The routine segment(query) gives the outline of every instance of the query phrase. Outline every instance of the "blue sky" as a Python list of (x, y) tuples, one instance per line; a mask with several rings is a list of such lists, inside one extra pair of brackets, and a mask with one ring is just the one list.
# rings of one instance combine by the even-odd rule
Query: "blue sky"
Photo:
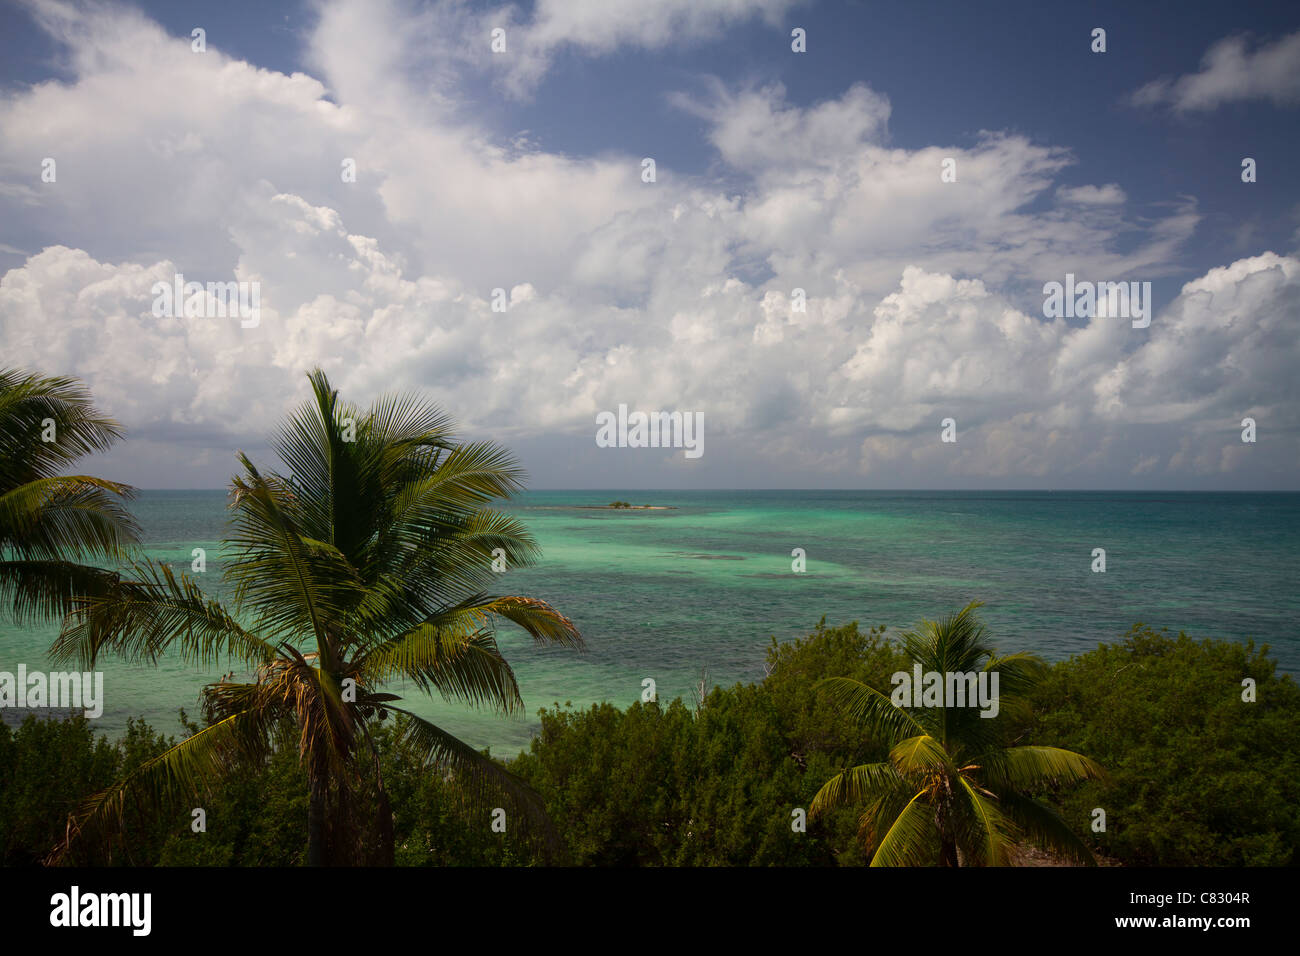
[[(134, 436), (104, 469), (145, 487), (222, 485), (234, 447), (258, 451), (265, 425), (303, 395), (305, 368), (320, 362), (346, 392), (363, 401), (389, 386), (424, 389), (474, 432), (515, 447), (540, 487), (1054, 487), (1297, 488), (1300, 442), (1293, 371), (1300, 325), (1300, 190), (1293, 173), (1300, 135), (1300, 10), (1292, 4), (797, 3), (786, 0), (667, 0), (663, 4), (259, 3), (115, 5), (37, 2), (0, 7), (0, 338), (6, 363), (81, 376)], [(257, 280), (268, 305), (259, 328), (206, 327), (149, 314), (149, 285), (180, 270), (192, 278)], [(1052, 324), (1043, 316), (1041, 285), (1070, 271), (1097, 281), (1151, 281), (1156, 318), (1140, 332), (1103, 317)], [(619, 405), (703, 412), (708, 452), (696, 461), (668, 450), (595, 448), (594, 415)], [(339, 158), (359, 157), (358, 183), (336, 183)], [(495, 320), (489, 304), (493, 287), (510, 289), (510, 312)], [(958, 183), (938, 186), (938, 159), (957, 157)], [(939, 445), (939, 418), (958, 420), (955, 447)], [(1260, 442), (1241, 443), (1239, 420), (1258, 418)], [(59, 159), (59, 182), (39, 182), (41, 159)], [(505, 27), (508, 52), (491, 54), (486, 33)], [(807, 318), (788, 307), (794, 286), (809, 294)], [(638, 162), (654, 156), (659, 181), (640, 182)], [(191, 27), (207, 30), (207, 53), (189, 51)], [(790, 52), (791, 28), (806, 29), (808, 53)], [(1258, 161), (1258, 183), (1240, 181), (1244, 156)], [(1106, 29), (1107, 52), (1090, 52), (1092, 28)]]

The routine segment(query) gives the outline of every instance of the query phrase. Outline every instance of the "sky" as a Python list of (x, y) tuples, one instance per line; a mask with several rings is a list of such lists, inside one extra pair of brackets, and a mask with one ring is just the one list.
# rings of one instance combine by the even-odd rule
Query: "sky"
[[(520, 458), (534, 488), (1300, 489), (1300, 121), (1300, 7), (1292, 3), (969, 3), (766, 0), (544, 0), (522, 4), (384, 1), (132, 3), (0, 2), (0, 365), (80, 378), (129, 437), (83, 469), (145, 488), (221, 488), (234, 472), (236, 449), (273, 464), (266, 437), (278, 419), (308, 396), (307, 370), (323, 367), (344, 397), (364, 405), (388, 391), (418, 390), (454, 417), (464, 438), (499, 440)], [(699, 416), (703, 449), (601, 447), (596, 418), (620, 407)], [(1150, 290), (1149, 325), (1118, 315), (1050, 316), (1044, 287), (1069, 275), (1081, 282), (1134, 282)], [(158, 313), (154, 284), (245, 282), (259, 293), (258, 319)]]

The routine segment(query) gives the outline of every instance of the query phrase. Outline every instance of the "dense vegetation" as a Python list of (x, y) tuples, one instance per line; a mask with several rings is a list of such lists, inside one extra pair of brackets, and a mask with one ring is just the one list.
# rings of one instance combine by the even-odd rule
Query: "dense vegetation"
[[(1031, 734), (1089, 754), (1109, 770), (1111, 780), (1106, 788), (1090, 782), (1060, 795), (1068, 816), (1081, 820), (1097, 806), (1107, 811), (1107, 830), (1093, 836), (1101, 852), (1136, 865), (1293, 865), (1300, 861), (1300, 689), (1290, 677), (1279, 678), (1265, 648), (1224, 641), (1198, 641), (1137, 626), (1121, 641), (1055, 666), (1037, 693), (1038, 717)], [(1243, 702), (1243, 679), (1255, 680), (1255, 702)]]
[[(540, 794), (560, 836), (562, 859), (581, 865), (863, 865), (870, 858), (858, 835), (860, 808), (837, 808), (795, 833), (791, 811), (808, 808), (821, 785), (844, 768), (886, 759), (886, 749), (857, 733), (816, 684), (826, 677), (847, 677), (888, 692), (890, 675), (911, 665), (901, 649), (877, 630), (822, 625), (807, 638), (768, 649), (768, 675), (761, 683), (714, 689), (700, 705), (637, 703), (623, 710), (607, 704), (581, 710), (558, 705), (542, 713), (540, 733), (510, 767)], [(1095, 853), (1134, 865), (1293, 865), (1300, 840), (1300, 691), (1290, 677), (1279, 677), (1265, 647), (1190, 639), (1137, 627), (1120, 641), (1053, 665), (1033, 693), (1029, 712), (996, 717), (1016, 743), (1063, 747), (1087, 754), (1107, 769), (1108, 778), (1041, 794)], [(207, 832), (191, 831), (192, 800), (161, 816), (142, 805), (128, 810), (124, 839), (82, 847), (76, 862), (191, 865), (294, 865), (306, 862), (307, 783), (290, 725), (260, 765), (231, 772), (199, 803), (207, 812)], [(0, 859), (8, 865), (36, 863), (62, 837), (70, 809), (172, 744), (138, 721), (117, 744), (96, 737), (84, 719), (41, 721), (29, 717), (19, 728), (0, 727)], [(558, 859), (508, 821), (505, 833), (493, 832), (490, 809), (467, 799), (450, 779), (423, 769), (390, 719), (375, 736), (391, 811), (397, 865), (516, 865)], [(1255, 703), (1242, 701), (1244, 678), (1256, 681)], [(1092, 831), (1094, 808), (1106, 811), (1106, 831)]]

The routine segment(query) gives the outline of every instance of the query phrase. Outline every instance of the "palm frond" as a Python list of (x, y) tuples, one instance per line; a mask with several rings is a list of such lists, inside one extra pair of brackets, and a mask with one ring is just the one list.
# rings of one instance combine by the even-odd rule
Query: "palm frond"
[(119, 580), (119, 574), (115, 571), (63, 560), (0, 560), (0, 607), (8, 608), (6, 613), (17, 623), (24, 624), (50, 618), (60, 618), (72, 612), (81, 598), (103, 596), (110, 593)]
[(138, 539), (139, 530), (130, 514), (116, 499), (132, 497), (134, 491), (130, 486), (89, 476), (77, 475), (36, 479), (0, 492), (0, 547), (27, 557), (95, 557), (120, 558)]
[(890, 763), (874, 763), (848, 768), (835, 775), (820, 788), (809, 807), (809, 817), (815, 818), (837, 807), (855, 805), (879, 800), (883, 794), (905, 786), (905, 782)]
[(1097, 862), (1091, 851), (1068, 824), (1050, 808), (1028, 796), (1007, 791), (1000, 796), (1006, 815), (1017, 824), (1024, 838), (1045, 850), (1086, 865), (1095, 866)]
[(851, 678), (834, 677), (819, 681), (816, 687), (835, 706), (856, 723), (862, 726), (877, 739), (891, 743), (898, 740), (926, 733), (927, 729), (906, 709), (896, 706), (889, 698), (873, 688)]
[(508, 713), (523, 708), (523, 701), (513, 671), (502, 655), (491, 632), (479, 629), (478, 617), (463, 612), (460, 618), (422, 625), (367, 652), (355, 663), (359, 678), (367, 684), (381, 684), (395, 677), (409, 679), (423, 692), (435, 690), (448, 699), (461, 700), (476, 705), (491, 704)]
[(345, 558), (322, 542), (305, 537), (290, 515), (292, 492), (276, 478), (264, 478), (246, 457), (239, 456), (248, 476), (233, 483), (238, 493), (236, 528), (227, 543), (238, 552), (226, 571), (236, 584), (235, 603), (254, 614), (253, 627), (270, 635), (289, 637), (307, 632), (315, 638), (318, 650), (331, 664), (337, 652), (330, 640), (331, 628), (340, 626), (350, 604), (358, 600), (361, 582)]
[(913, 796), (897, 816), (877, 846), (870, 863), (871, 867), (928, 866), (934, 862), (938, 854), (939, 834), (935, 825), (932, 808), (924, 801), (925, 791), (920, 791)]
[(922, 734), (899, 742), (890, 751), (889, 758), (892, 765), (900, 775), (909, 778), (921, 775), (933, 774), (952, 769), (950, 756), (938, 740), (927, 734)]
[(179, 798), (207, 793), (242, 760), (260, 755), (248, 745), (265, 737), (261, 733), (249, 733), (248, 723), (265, 727), (267, 717), (254, 712), (234, 714), (190, 736), (161, 754), (143, 763), (133, 772), (112, 786), (90, 797), (70, 816), (65, 837), (51, 852), (46, 861), (50, 866), (60, 863), (77, 841), (97, 837), (102, 840), (114, 833), (122, 837), (129, 799), (146, 810), (165, 811)]
[(955, 776), (960, 788), (960, 794), (965, 796), (969, 813), (968, 819), (974, 824), (964, 832), (962, 842), (971, 862), (979, 865), (998, 866), (1007, 865), (1010, 851), (1017, 839), (1017, 828), (1014, 822), (1003, 813), (993, 795), (977, 787), (962, 773)]
[(399, 733), (398, 741), (427, 768), (450, 774), (472, 802), (486, 809), (497, 798), (508, 804), (507, 825), (511, 816), (521, 823), (525, 832), (541, 834), (550, 852), (557, 852), (560, 846), (559, 837), (537, 793), (524, 781), (449, 733), (430, 722), (401, 708), (389, 707), (407, 718)]
[(134, 577), (123, 580), (118, 577), (101, 589), (84, 588), (51, 650), (51, 661), (60, 664), (75, 662), (82, 668), (94, 668), (101, 654), (107, 651), (133, 662), (154, 663), (162, 652), (171, 650), (187, 661), (203, 667), (214, 665), (223, 656), (254, 667), (275, 658), (275, 647), (243, 627), (221, 604), (206, 597), (197, 583), (187, 575), (177, 576), (170, 567), (148, 560), (134, 567)]
[(1060, 748), (1040, 746), (1020, 746), (992, 752), (984, 758), (982, 778), (993, 788), (1012, 788), (1019, 791), (1032, 791), (1093, 779), (1103, 780), (1106, 776), (1104, 769), (1096, 762), (1080, 754)]
[[(122, 437), (121, 425), (98, 413), (85, 386), (70, 377), (43, 377), (13, 369), (0, 369), (0, 490), (6, 490), (36, 479), (53, 477), (73, 462), (86, 455), (107, 450)], [(47, 425), (52, 426), (53, 440), (47, 441)]]

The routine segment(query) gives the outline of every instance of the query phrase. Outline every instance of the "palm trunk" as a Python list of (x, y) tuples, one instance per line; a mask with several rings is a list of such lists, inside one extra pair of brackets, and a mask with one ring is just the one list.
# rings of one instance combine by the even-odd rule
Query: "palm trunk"
[(308, 866), (327, 866), (326, 839), (325, 825), (327, 789), (325, 776), (314, 767), (309, 770), (308, 847)]
[(945, 839), (941, 839), (941, 865), (945, 866), (958, 867), (959, 863), (956, 845), (955, 842)]
[(393, 816), (390, 802), (386, 791), (380, 790), (378, 797), (378, 839), (376, 865), (390, 867), (395, 866), (395, 837), (393, 829)]
[(939, 792), (935, 812), (934, 821), (940, 840), (940, 865), (946, 867), (956, 867), (960, 866), (956, 843), (952, 837), (949, 822), (951, 818), (951, 809), (953, 789), (951, 780), (946, 776), (942, 779), (942, 788)]

